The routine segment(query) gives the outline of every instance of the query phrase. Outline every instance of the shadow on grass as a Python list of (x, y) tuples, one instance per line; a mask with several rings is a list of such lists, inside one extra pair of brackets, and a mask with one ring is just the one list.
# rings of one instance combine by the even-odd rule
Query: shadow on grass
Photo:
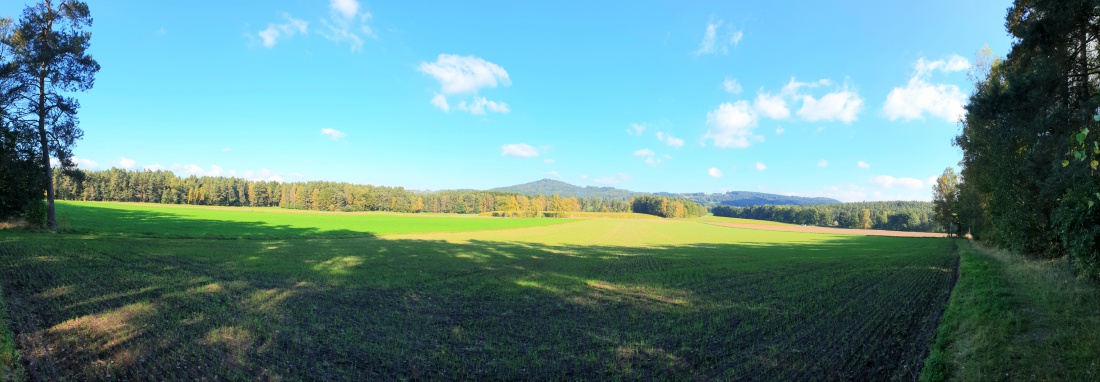
[[(42, 380), (107, 378), (348, 380), (381, 379), (853, 379), (865, 380), (908, 379), (917, 372), (952, 281), (942, 269), (954, 266), (956, 257), (947, 240), (837, 236), (815, 244), (702, 244), (652, 247), (560, 246), (521, 242), (468, 241), (464, 242), (375, 238), (290, 240), (208, 240), (1, 234), (0, 270), (4, 275), (3, 288), (32, 378)], [(217, 221), (226, 231), (265, 230), (282, 235), (283, 229)], [(123, 214), (122, 218), (148, 219), (147, 214)], [(159, 216), (151, 224), (174, 224)]]
[(323, 229), (266, 223), (262, 221), (235, 221), (211, 219), (205, 219), (162, 211), (110, 208), (86, 204), (64, 203), (59, 205), (59, 215), (62, 222), (61, 231), (66, 233), (106, 235), (138, 237), (193, 238), (220, 239), (260, 239), (283, 238), (337, 237), (371, 237), (374, 233), (341, 229)]

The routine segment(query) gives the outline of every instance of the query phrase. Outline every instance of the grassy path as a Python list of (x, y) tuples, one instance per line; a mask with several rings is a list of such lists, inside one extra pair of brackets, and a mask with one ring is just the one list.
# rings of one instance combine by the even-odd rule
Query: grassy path
[(959, 380), (964, 381), (1009, 380), (1100, 381), (1100, 287), (1093, 283), (1076, 279), (1066, 261), (1030, 261), (1019, 256), (967, 244), (961, 246), (960, 276), (942, 320), (937, 338), (921, 376), (922, 381)]

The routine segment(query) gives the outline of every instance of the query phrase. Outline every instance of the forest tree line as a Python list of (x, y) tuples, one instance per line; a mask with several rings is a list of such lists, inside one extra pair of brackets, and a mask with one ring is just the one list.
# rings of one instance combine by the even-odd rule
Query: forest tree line
[(813, 205), (766, 205), (745, 207), (719, 206), (713, 208), (712, 213), (717, 216), (762, 220), (827, 227), (892, 230), (899, 231), (943, 232), (943, 227), (936, 223), (932, 203), (915, 201), (888, 201), (884, 202), (862, 202)]
[(75, 0), (43, 1), (27, 5), (18, 21), (8, 17), (0, 18), (0, 219), (21, 218), (30, 226), (56, 228), (54, 176), (57, 171), (73, 174), (76, 165), (72, 156), (72, 147), (83, 135), (77, 115), (80, 105), (74, 93), (91, 89), (100, 66), (87, 51), (90, 46), (91, 33), (84, 29), (91, 26), (93, 21), (86, 3)]
[(1016, 1), (1007, 12), (1005, 25), (1014, 42), (1007, 56), (998, 59), (987, 48), (981, 52), (971, 76), (975, 82), (955, 144), (962, 149), (961, 173), (946, 170), (937, 185), (935, 201), (943, 219), (974, 238), (1030, 257), (1047, 259), (1067, 256), (1080, 274), (1100, 279), (1100, 142), (1097, 138), (1100, 127), (1100, 5), (1093, 1), (1077, 0), (1055, 1)]
[(66, 200), (136, 202), (222, 206), (273, 207), (325, 211), (384, 211), (410, 213), (425, 212), (471, 214), (500, 211), (502, 216), (561, 216), (569, 212), (636, 212), (668, 217), (691, 217), (706, 213), (705, 207), (683, 198), (645, 196), (646, 203), (605, 198), (559, 197), (555, 195), (528, 196), (509, 192), (454, 190), (422, 192), (393, 187), (321, 181), (297, 182), (256, 181), (233, 177), (181, 177), (169, 171), (135, 171), (113, 168), (99, 171), (79, 171), (78, 176), (54, 175), (58, 198)]

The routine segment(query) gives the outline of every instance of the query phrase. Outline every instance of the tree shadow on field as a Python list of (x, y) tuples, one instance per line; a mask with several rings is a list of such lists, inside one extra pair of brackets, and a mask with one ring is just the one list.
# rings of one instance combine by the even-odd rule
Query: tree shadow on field
[(922, 365), (925, 348), (951, 286), (955, 258), (948, 240), (841, 236), (810, 244), (759, 243), (670, 245), (645, 247), (552, 245), (524, 242), (418, 240), (397, 238), (230, 240), (169, 239), (0, 234), (0, 272), (4, 273), (3, 289), (32, 379), (285, 379), (289, 380), (466, 379), (905, 379)]
[(81, 204), (65, 203), (59, 205), (59, 219), (69, 227), (62, 227), (63, 232), (78, 234), (112, 235), (137, 237), (231, 239), (299, 238), (320, 237), (369, 237), (375, 235), (369, 232), (340, 229), (323, 229), (274, 224), (258, 221), (234, 221), (198, 218), (161, 211), (120, 209)]

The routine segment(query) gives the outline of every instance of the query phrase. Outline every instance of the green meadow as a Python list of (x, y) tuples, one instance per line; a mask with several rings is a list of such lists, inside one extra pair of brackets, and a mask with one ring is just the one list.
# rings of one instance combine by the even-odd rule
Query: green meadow
[(364, 212), (356, 213), (291, 210), (272, 207), (248, 208), (130, 203), (57, 201), (59, 228), (67, 233), (175, 238), (209, 238), (232, 239), (330, 237), (349, 237), (404, 233), (472, 231), (530, 227), (565, 223), (568, 219), (498, 219), (456, 214), (407, 214), (383, 212)]
[(19, 341), (26, 376), (35, 380), (137, 379), (192, 380), (196, 379), (345, 380), (471, 379), (668, 380), (801, 379), (895, 380), (916, 378), (955, 278), (958, 258), (953, 240), (832, 235), (737, 229), (678, 219), (519, 219), (360, 214), (293, 214), (258, 210), (77, 203), (63, 203), (60, 210), (73, 234), (0, 232), (0, 274), (11, 328)]

